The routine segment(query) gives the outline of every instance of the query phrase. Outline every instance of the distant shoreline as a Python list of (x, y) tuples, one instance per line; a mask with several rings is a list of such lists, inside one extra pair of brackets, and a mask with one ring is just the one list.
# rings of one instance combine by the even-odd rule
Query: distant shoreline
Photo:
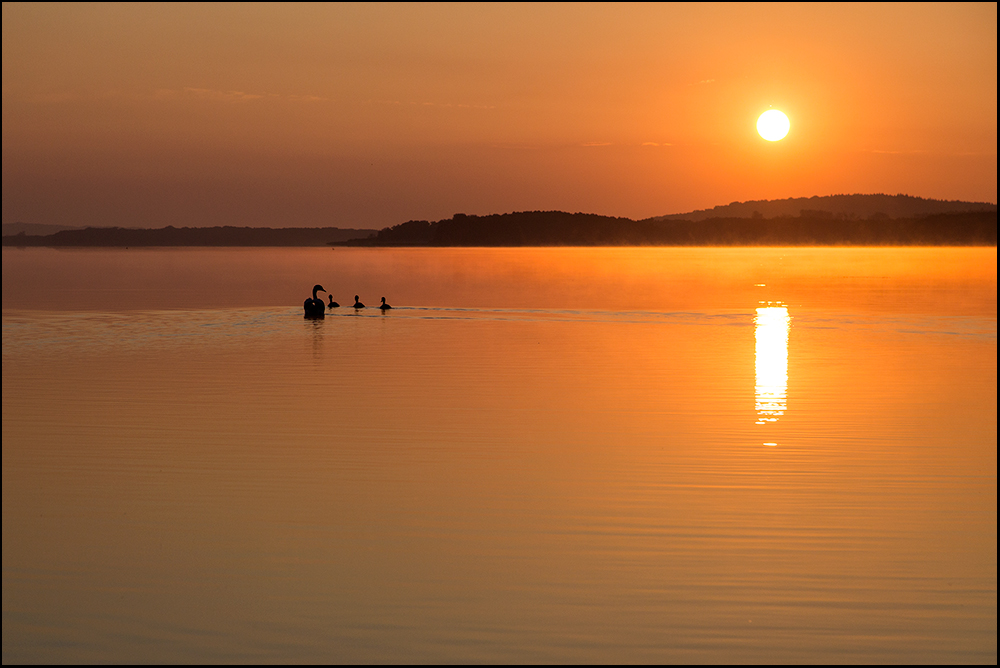
[(349, 228), (166, 227), (155, 229), (119, 228), (64, 228), (45, 234), (28, 234), (57, 226), (26, 223), (3, 224), (6, 230), (18, 229), (20, 233), (3, 235), (3, 246), (24, 247), (313, 247), (336, 246), (373, 247), (672, 246), (997, 246), (997, 206), (989, 203), (934, 200), (906, 195), (856, 194), (766, 201), (736, 202), (711, 209), (638, 220), (594, 214), (553, 211), (526, 211), (478, 216), (460, 213), (439, 221), (413, 220), (380, 230)]
[(453, 218), (436, 222), (412, 221), (381, 230), (326, 228), (168, 228), (152, 229), (95, 228), (65, 230), (49, 235), (4, 235), (3, 247), (412, 247), (468, 247), (721, 246), (997, 246), (997, 212), (974, 211), (905, 218), (874, 217), (867, 219), (837, 218), (811, 215), (773, 218), (711, 218), (698, 221), (653, 219), (641, 220), (559, 212), (524, 212), (479, 217), (457, 214)]
[(372, 234), (376, 230), (366, 229), (326, 227), (322, 228), (258, 228), (242, 227), (180, 228), (169, 226), (164, 228), (146, 229), (122, 228), (90, 228), (62, 230), (49, 235), (32, 235), (24, 233), (2, 236), (3, 246), (26, 247), (258, 247), (326, 247), (332, 242), (342, 241)]
[(974, 211), (895, 219), (879, 216), (863, 219), (816, 215), (770, 218), (711, 218), (698, 221), (665, 219), (636, 220), (566, 212), (524, 212), (479, 217), (457, 214), (450, 219), (435, 222), (413, 221), (382, 230), (368, 238), (336, 242), (337, 246), (376, 247), (427, 246), (431, 247), (474, 246), (519, 247), (524, 246), (880, 246), (898, 245), (919, 246), (997, 246), (997, 211)]

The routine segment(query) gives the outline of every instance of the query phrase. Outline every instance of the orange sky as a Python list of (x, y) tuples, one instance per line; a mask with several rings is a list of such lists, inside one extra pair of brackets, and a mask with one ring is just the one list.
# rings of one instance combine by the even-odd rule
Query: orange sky
[[(925, 197), (997, 202), (997, 4), (955, 5), (371, 5), (32, 5), (3, 3), (3, 222), (130, 226), (237, 225), (379, 227), (415, 219), (555, 208), (639, 218), (704, 208), (732, 201), (861, 192), (905, 193)], [(756, 135), (755, 118), (770, 106), (786, 111), (793, 126), (786, 140), (769, 144)]]

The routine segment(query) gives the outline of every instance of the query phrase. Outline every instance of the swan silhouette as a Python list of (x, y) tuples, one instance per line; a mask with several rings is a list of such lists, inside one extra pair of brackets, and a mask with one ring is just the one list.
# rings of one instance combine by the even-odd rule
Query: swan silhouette
[(359, 301), (359, 295), (355, 295), (355, 302), (353, 306), (356, 309), (366, 308), (364, 304), (363, 303)]
[(321, 285), (317, 284), (312, 291), (312, 298), (307, 298), (304, 302), (304, 318), (324, 318), (325, 314), (325, 307), (322, 301), (317, 296), (317, 292), (322, 291), (327, 292)]
[(329, 303), (326, 307), (330, 309), (337, 308), (340, 306), (339, 303), (335, 302), (333, 299), (332, 295), (329, 295)]
[(384, 311), (393, 308), (392, 306), (387, 304), (384, 296), (381, 299), (381, 305), (377, 308), (379, 308)]

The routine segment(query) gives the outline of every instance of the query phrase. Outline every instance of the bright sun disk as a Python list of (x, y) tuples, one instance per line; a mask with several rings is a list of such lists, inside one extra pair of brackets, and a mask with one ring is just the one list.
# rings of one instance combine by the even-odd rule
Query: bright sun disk
[(777, 141), (783, 139), (788, 133), (790, 126), (789, 118), (781, 111), (775, 109), (771, 109), (761, 114), (757, 121), (757, 128), (758, 132), (765, 140), (772, 141)]

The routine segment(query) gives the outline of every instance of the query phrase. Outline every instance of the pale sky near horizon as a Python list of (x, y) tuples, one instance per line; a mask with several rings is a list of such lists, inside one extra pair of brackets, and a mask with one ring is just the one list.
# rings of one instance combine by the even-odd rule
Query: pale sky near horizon
[[(149, 227), (199, 225), (384, 227), (413, 219), (551, 209), (640, 218), (712, 207), (732, 201), (850, 193), (902, 193), (931, 198), (997, 202), (997, 4), (775, 5), (63, 5), (3, 3), (3, 222)], [(755, 132), (756, 117), (770, 107), (786, 112), (792, 131), (780, 143), (765, 142)]]

